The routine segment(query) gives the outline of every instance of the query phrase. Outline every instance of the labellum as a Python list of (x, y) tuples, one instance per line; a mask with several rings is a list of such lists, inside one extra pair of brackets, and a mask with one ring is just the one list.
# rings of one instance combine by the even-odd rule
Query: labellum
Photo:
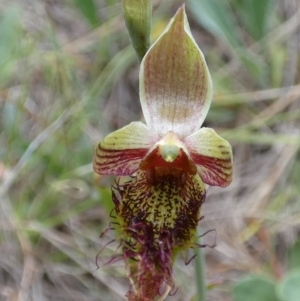
[(146, 171), (139, 170), (134, 178), (122, 186), (118, 186), (113, 195), (116, 211), (122, 232), (123, 252), (127, 267), (127, 273), (132, 282), (133, 290), (129, 295), (129, 300), (153, 300), (153, 296), (158, 296), (174, 286), (172, 275), (172, 266), (178, 252), (193, 246), (194, 238), (197, 225), (200, 218), (200, 208), (205, 196), (204, 186), (198, 175), (186, 174), (184, 181), (182, 170), (174, 168), (163, 168), (159, 167), (154, 169), (153, 178), (150, 183)]

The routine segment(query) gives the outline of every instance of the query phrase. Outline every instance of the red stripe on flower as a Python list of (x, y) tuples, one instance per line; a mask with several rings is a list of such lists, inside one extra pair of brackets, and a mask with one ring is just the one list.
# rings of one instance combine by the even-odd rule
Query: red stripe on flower
[(148, 150), (146, 149), (132, 149), (114, 150), (102, 148), (99, 143), (94, 159), (93, 164), (93, 168), (96, 173), (103, 175), (120, 175), (118, 176), (130, 175), (137, 171), (141, 160), (146, 154)]
[(211, 186), (218, 186), (225, 187), (231, 182), (232, 178), (232, 162), (231, 157), (227, 159), (222, 159), (205, 156), (195, 153), (191, 153), (192, 158), (197, 167), (199, 175), (203, 181), (205, 183)]

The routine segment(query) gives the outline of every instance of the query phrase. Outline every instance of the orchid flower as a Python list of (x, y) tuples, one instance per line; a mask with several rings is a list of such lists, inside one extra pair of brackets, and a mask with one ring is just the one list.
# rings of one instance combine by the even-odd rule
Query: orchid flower
[(200, 128), (208, 112), (212, 97), (212, 80), (203, 55), (196, 43), (191, 33), (184, 9), (182, 7), (170, 22), (162, 34), (149, 50), (142, 61), (140, 71), (140, 98), (142, 109), (146, 124), (139, 122), (134, 122), (108, 135), (97, 147), (93, 165), (94, 171), (101, 175), (114, 175), (121, 176), (132, 175), (140, 169), (148, 171), (149, 176), (157, 167), (176, 168), (182, 170), (183, 174), (194, 175), (198, 173), (203, 182), (209, 185), (225, 187), (232, 181), (232, 152), (229, 143), (218, 135), (210, 128)]
[(132, 282), (133, 290), (128, 293), (128, 300), (133, 301), (146, 301), (154, 300), (155, 296), (163, 296), (174, 286), (172, 276), (172, 263), (179, 252), (193, 246), (196, 228), (200, 219), (200, 208), (205, 198), (206, 190), (205, 185), (225, 187), (230, 184), (232, 177), (232, 152), (230, 144), (209, 128), (201, 127), (209, 109), (213, 93), (211, 77), (203, 54), (197, 45), (191, 33), (185, 12), (184, 5), (177, 12), (161, 35), (148, 51), (141, 62), (140, 73), (140, 99), (145, 122), (134, 122), (110, 134), (97, 145), (93, 165), (95, 172), (102, 175), (133, 176), (125, 185), (116, 185), (117, 192), (113, 191), (113, 199), (118, 220), (123, 233), (123, 256), (126, 260), (128, 275)]

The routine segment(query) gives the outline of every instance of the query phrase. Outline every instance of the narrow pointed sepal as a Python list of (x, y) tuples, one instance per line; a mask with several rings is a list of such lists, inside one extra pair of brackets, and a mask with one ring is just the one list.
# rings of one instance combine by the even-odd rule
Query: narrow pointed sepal
[(232, 182), (232, 150), (230, 144), (224, 139), (215, 133), (214, 129), (206, 128), (202, 128), (186, 138), (185, 141), (187, 147), (193, 160), (197, 167), (198, 172), (203, 182), (211, 186), (215, 186), (226, 187)]
[(140, 75), (140, 93), (141, 103), (146, 123), (149, 127), (153, 128), (155, 132), (162, 134), (172, 131), (183, 137), (190, 134), (201, 126), (210, 106), (212, 95), (212, 83), (210, 74), (203, 55), (192, 36), (187, 19), (184, 7), (183, 5), (177, 12), (157, 41), (153, 44), (145, 56), (141, 64)]
[(122, 5), (123, 13), (125, 21), (130, 37), (132, 45), (134, 48), (140, 62), (143, 58), (145, 54), (150, 46), (151, 25), (152, 11), (152, 0), (122, 0)]
[(141, 160), (146, 154), (156, 138), (152, 134), (149, 128), (144, 124), (140, 122), (133, 122), (128, 125), (110, 134), (101, 142), (100, 142), (96, 148), (93, 164), (93, 168), (95, 172), (101, 175), (130, 175), (137, 171)]

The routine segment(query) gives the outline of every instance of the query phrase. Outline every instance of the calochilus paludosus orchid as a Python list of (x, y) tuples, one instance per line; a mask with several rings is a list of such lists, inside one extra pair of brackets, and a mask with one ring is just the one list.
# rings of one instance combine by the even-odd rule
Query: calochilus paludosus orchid
[(171, 20), (164, 31), (144, 56), (140, 68), (140, 99), (145, 122), (134, 122), (110, 134), (97, 145), (93, 165), (95, 172), (101, 175), (132, 176), (125, 184), (117, 186), (113, 191), (113, 200), (122, 235), (122, 250), (132, 287), (127, 296), (129, 301), (152, 301), (158, 298), (163, 299), (173, 286), (172, 265), (178, 252), (193, 246), (197, 226), (200, 219), (200, 208), (205, 198), (206, 190), (205, 185), (226, 187), (232, 181), (232, 152), (230, 144), (210, 128), (201, 127), (209, 109), (213, 94), (211, 77), (203, 54), (197, 45), (191, 33), (183, 5)]

